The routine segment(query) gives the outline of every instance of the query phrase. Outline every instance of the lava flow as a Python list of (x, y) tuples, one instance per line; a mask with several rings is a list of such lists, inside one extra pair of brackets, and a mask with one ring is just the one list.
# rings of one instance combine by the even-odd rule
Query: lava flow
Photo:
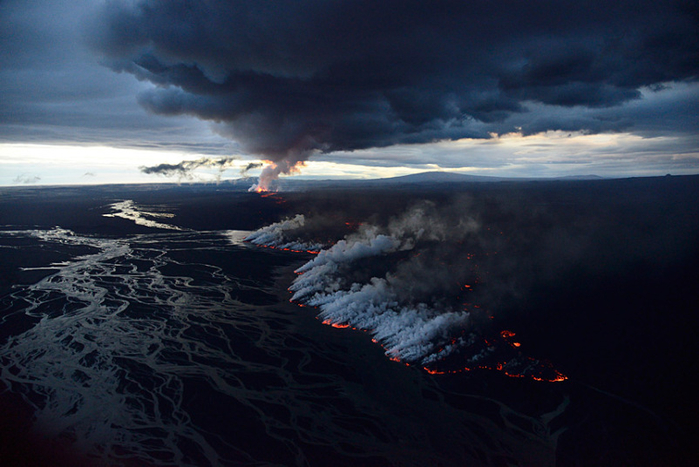
[[(567, 379), (547, 361), (533, 359), (523, 354), (513, 332), (506, 330), (494, 330), (488, 319), (493, 315), (473, 302), (478, 295), (474, 289), (481, 289), (483, 270), (471, 262), (463, 277), (456, 281), (451, 280), (435, 289), (428, 284), (419, 300), (404, 294), (405, 284), (425, 279), (414, 271), (436, 263), (443, 264), (445, 271), (454, 266), (446, 255), (431, 255), (429, 264), (414, 259), (425, 253), (423, 258), (438, 251), (429, 240), (416, 244), (422, 233), (412, 232), (410, 218), (402, 223), (396, 222), (395, 232), (383, 233), (377, 229), (362, 230), (354, 235), (348, 235), (331, 246), (299, 239), (299, 231), (306, 237), (308, 226), (304, 214), (291, 217), (260, 229), (247, 237), (254, 245), (285, 251), (319, 254), (295, 271), (299, 275), (288, 288), (293, 295), (291, 302), (316, 307), (323, 324), (342, 329), (362, 330), (371, 334), (374, 342), (382, 346), (388, 358), (406, 365), (420, 367), (432, 374), (456, 373), (480, 369), (495, 370), (509, 377), (527, 378), (539, 381), (562, 381)], [(356, 229), (357, 223), (343, 219), (343, 228)], [(465, 256), (470, 260), (478, 257), (476, 253)]]
[[(444, 359), (423, 367), (429, 374), (452, 374), (466, 371), (479, 370), (488, 370), (500, 372), (506, 376), (516, 378), (528, 378), (536, 381), (549, 382), (558, 382), (565, 381), (567, 377), (555, 369), (549, 361), (539, 360), (524, 355), (519, 349), (522, 344), (511, 340), (516, 334), (508, 330), (503, 330), (497, 335), (487, 338), (483, 337), (469, 341), (469, 345), (456, 355), (452, 355)], [(464, 359), (474, 364), (463, 365)], [(479, 357), (468, 357), (475, 354)]]
[(287, 201), (277, 192), (271, 191), (256, 190), (256, 192), (260, 194), (262, 198), (267, 198), (271, 199), (277, 204), (283, 204)]
[[(510, 340), (516, 335), (513, 331), (503, 330), (500, 335), (489, 338), (483, 338), (471, 343), (465, 350), (456, 354), (422, 367), (427, 373), (434, 375), (454, 374), (476, 370), (483, 370), (498, 371), (508, 377), (517, 378), (528, 378), (535, 381), (548, 382), (561, 382), (567, 380), (566, 376), (556, 370), (550, 362), (525, 356), (518, 349), (522, 344)], [(345, 323), (336, 323), (326, 319), (321, 323), (339, 329), (364, 330)], [(395, 355), (387, 353), (388, 359), (411, 367), (414, 363), (408, 362)], [(480, 358), (468, 357), (466, 351), (473, 352), (478, 350), (478, 355), (486, 355)], [(471, 361), (478, 360), (479, 364), (463, 365), (464, 360)], [(371, 338), (373, 342), (385, 348), (376, 338)], [(450, 344), (455, 345), (459, 339), (453, 337)], [(300, 306), (308, 306), (302, 304), (296, 303)]]
[[(297, 253), (306, 253), (315, 255), (319, 254), (319, 251), (307, 249), (297, 249), (286, 247), (279, 247), (271, 245), (255, 245), (255, 246), (268, 249), (282, 251)], [(250, 242), (246, 241), (248, 243)]]

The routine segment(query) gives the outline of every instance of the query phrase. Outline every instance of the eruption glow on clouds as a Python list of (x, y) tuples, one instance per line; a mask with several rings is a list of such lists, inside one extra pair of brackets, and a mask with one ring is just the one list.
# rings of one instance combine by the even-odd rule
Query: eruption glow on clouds
[[(650, 137), (668, 131), (695, 132), (697, 118), (677, 119), (665, 123), (628, 105), (682, 82), (696, 80), (699, 46), (696, 3), (685, 1), (581, 2), (565, 1), (446, 1), (436, 5), (419, 1), (381, 2), (347, 1), (211, 2), (145, 0), (130, 2), (108, 1), (92, 19), (88, 37), (107, 65), (158, 86), (140, 93), (138, 99), (144, 108), (161, 115), (191, 115), (214, 123), (215, 131), (238, 142), (243, 150), (270, 161), (258, 188), (266, 188), (272, 178), (291, 171), (313, 154), (467, 138), (483, 138), (516, 132), (526, 136), (552, 130), (592, 133), (628, 131)], [(675, 111), (691, 115), (696, 103)]]

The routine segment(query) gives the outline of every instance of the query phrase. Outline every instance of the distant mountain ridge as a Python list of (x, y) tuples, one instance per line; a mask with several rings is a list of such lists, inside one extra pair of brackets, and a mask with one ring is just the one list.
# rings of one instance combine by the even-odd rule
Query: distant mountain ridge
[[(577, 175), (545, 178), (541, 177), (503, 177), (465, 174), (453, 172), (429, 171), (415, 174), (385, 178), (367, 179), (324, 179), (320, 178), (308, 179), (293, 177), (283, 177), (273, 182), (273, 186), (283, 190), (287, 189), (324, 188), (328, 187), (341, 188), (394, 186), (407, 185), (431, 185), (467, 183), (554, 181), (569, 181), (602, 180), (606, 178), (596, 175)], [(90, 185), (25, 185), (0, 187), (0, 195), (9, 191), (28, 194), (39, 192), (43, 190), (60, 188), (69, 190), (81, 187), (89, 187), (96, 191), (105, 191), (127, 188), (135, 190), (157, 190), (174, 189), (205, 190), (232, 189), (236, 191), (246, 191), (252, 186), (258, 183), (258, 177), (243, 177), (243, 178), (223, 180), (219, 182), (181, 181), (153, 183), (137, 183)]]
[(367, 179), (325, 179), (305, 180), (288, 177), (283, 178), (278, 181), (280, 187), (304, 186), (311, 187), (319, 187), (332, 186), (336, 187), (383, 186), (416, 185), (433, 185), (463, 183), (523, 182), (546, 181), (604, 180), (604, 178), (597, 175), (579, 175), (547, 178), (539, 177), (506, 177), (475, 175), (450, 172), (430, 171), (414, 174), (387, 178)]
[(442, 183), (465, 182), (493, 182), (507, 180), (509, 178), (501, 177), (474, 175), (451, 172), (429, 171), (431, 172), (423, 172), (415, 174), (379, 179), (380, 181), (390, 183)]
[(383, 182), (394, 183), (443, 183), (466, 182), (489, 182), (512, 181), (558, 180), (600, 180), (604, 178), (596, 175), (579, 175), (547, 178), (539, 177), (529, 177), (525, 178), (515, 177), (506, 177), (488, 176), (465, 174), (450, 172), (431, 171), (421, 173), (382, 179), (378, 179)]

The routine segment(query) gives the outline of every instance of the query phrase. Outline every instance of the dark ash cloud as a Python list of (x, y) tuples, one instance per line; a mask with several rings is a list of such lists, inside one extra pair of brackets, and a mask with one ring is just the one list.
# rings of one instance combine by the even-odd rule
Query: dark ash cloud
[(203, 157), (196, 160), (188, 160), (182, 161), (176, 164), (170, 164), (164, 163), (149, 167), (143, 166), (138, 169), (143, 173), (161, 175), (168, 177), (177, 177), (180, 179), (194, 179), (194, 171), (200, 168), (213, 168), (218, 170), (218, 180), (226, 169), (232, 166), (238, 159), (234, 157), (229, 157), (213, 158)]
[[(641, 98), (643, 89), (659, 88), (666, 82), (695, 81), (699, 70), (699, 6), (694, 1), (621, 1), (617, 2), (535, 1), (443, 1), (438, 3), (415, 1), (280, 1), (272, 3), (254, 1), (176, 1), (144, 0), (136, 2), (109, 1), (92, 21), (91, 41), (109, 66), (158, 86), (139, 95), (139, 102), (149, 111), (164, 115), (191, 115), (216, 123), (217, 132), (240, 142), (243, 149), (282, 164), (281, 172), (315, 152), (328, 152), (469, 137), (476, 138), (517, 131), (527, 134), (548, 130), (602, 132), (634, 129), (634, 121), (615, 120), (612, 109)], [(605, 112), (586, 112), (591, 118), (557, 118), (562, 112), (532, 116), (532, 109), (609, 109)]]
[(0, 142), (46, 144), (74, 144), (191, 152), (198, 154), (225, 155), (239, 153), (239, 148), (233, 142), (211, 133), (206, 123), (186, 117), (176, 118), (159, 118), (149, 114), (135, 102), (134, 96), (152, 85), (138, 82), (130, 76), (116, 74), (98, 63), (98, 59), (85, 43), (82, 31), (87, 23), (85, 16), (97, 4), (92, 0), (1, 0), (0, 5), (0, 121)]
[(264, 164), (257, 162), (250, 162), (252, 163), (248, 163), (243, 169), (242, 168), (240, 173), (242, 177), (246, 177), (247, 176), (249, 171), (254, 169), (261, 168)]

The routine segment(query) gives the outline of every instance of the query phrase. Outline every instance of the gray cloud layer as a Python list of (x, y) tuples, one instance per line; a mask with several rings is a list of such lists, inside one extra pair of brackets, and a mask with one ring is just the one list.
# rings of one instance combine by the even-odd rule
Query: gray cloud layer
[(211, 134), (207, 124), (187, 117), (177, 118), (163, 118), (149, 114), (135, 102), (135, 95), (151, 86), (146, 83), (139, 83), (130, 76), (116, 74), (98, 63), (98, 57), (85, 45), (86, 12), (95, 7), (94, 0), (1, 0), (0, 5), (0, 141), (28, 143), (67, 143), (108, 145), (149, 149), (170, 149), (208, 154), (232, 154), (237, 149), (232, 142)]
[[(599, 132), (622, 131), (644, 136), (674, 136), (672, 144), (656, 141), (657, 154), (675, 157), (678, 145), (695, 149), (699, 127), (699, 84), (697, 80), (699, 6), (695, 0), (627, 1), (614, 2), (441, 0), (437, 2), (399, 1), (178, 1), (4, 0), (0, 3), (0, 142), (103, 144), (120, 147), (178, 150), (187, 153), (225, 155), (253, 152), (280, 162), (279, 171), (315, 152), (326, 152), (325, 159), (372, 165), (502, 166), (503, 159), (484, 155), (482, 161), (451, 151), (444, 156), (431, 146), (366, 155), (353, 150), (467, 137), (486, 138), (492, 133), (519, 131), (526, 135), (548, 130)], [(676, 160), (651, 170), (670, 171)]]
[[(635, 120), (628, 104), (640, 99), (642, 88), (650, 95), (671, 82), (695, 82), (699, 68), (699, 7), (696, 1), (480, 1), (279, 1), (111, 1), (91, 20), (91, 42), (114, 70), (125, 71), (158, 86), (138, 95), (142, 107), (161, 115), (190, 115), (217, 123), (217, 131), (240, 142), (245, 150), (279, 161), (303, 159), (311, 151), (327, 152), (468, 137), (485, 138), (490, 134), (517, 131), (527, 134), (548, 130), (619, 131), (643, 131), (697, 132), (697, 118), (675, 119), (668, 128), (660, 114), (642, 115)], [(697, 104), (676, 104), (676, 108), (664, 108), (664, 114), (695, 112)]]

